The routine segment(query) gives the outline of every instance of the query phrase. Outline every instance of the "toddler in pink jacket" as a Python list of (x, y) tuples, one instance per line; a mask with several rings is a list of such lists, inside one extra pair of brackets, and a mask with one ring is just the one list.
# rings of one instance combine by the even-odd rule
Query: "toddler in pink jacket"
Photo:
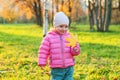
[(59, 12), (55, 14), (53, 22), (54, 28), (54, 30), (52, 30), (49, 32), (47, 34), (44, 38), (41, 43), (41, 45), (39, 49), (38, 61), (38, 65), (42, 68), (47, 65), (46, 64), (48, 59), (50, 60), (49, 63), (51, 70), (52, 80), (73, 80), (73, 74), (74, 70), (73, 67), (75, 65), (74, 56), (77, 56), (80, 52), (80, 48), (78, 43), (75, 44), (77, 45), (73, 47), (65, 45), (69, 43), (70, 42), (66, 41), (66, 38), (70, 37), (70, 33), (68, 32), (69, 20), (67, 16), (62, 12)]

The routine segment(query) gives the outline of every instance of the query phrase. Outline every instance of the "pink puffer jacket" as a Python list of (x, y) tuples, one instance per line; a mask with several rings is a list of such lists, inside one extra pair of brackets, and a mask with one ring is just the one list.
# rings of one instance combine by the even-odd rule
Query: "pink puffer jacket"
[(78, 42), (75, 47), (77, 47), (79, 50), (78, 52), (74, 52), (73, 48), (66, 46), (67, 42), (68, 43), (65, 39), (66, 37), (70, 37), (69, 33), (67, 32), (66, 34), (62, 35), (59, 34), (53, 31), (49, 32), (45, 38), (43, 40), (39, 49), (38, 61), (38, 65), (41, 66), (45, 66), (47, 62), (48, 57), (50, 61), (49, 62), (51, 68), (65, 68), (69, 66), (73, 66), (75, 63), (74, 64), (74, 60), (73, 56), (75, 56), (79, 54), (80, 53), (80, 48)]

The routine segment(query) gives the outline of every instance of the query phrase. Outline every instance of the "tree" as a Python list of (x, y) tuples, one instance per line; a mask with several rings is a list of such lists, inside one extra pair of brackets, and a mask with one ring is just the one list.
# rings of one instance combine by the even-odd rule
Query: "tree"
[(110, 24), (111, 18), (111, 14), (112, 4), (112, 0), (110, 0), (106, 1), (105, 5), (106, 3), (105, 10), (106, 8), (105, 14), (105, 18), (104, 25), (102, 31), (108, 31), (109, 26)]
[(93, 28), (94, 25), (95, 19), (94, 17), (95, 13), (95, 8), (94, 10), (95, 6), (94, 8), (95, 4), (96, 3), (90, 3), (92, 2), (88, 1), (89, 7), (88, 5), (89, 15), (89, 19), (90, 27), (90, 31), (93, 31), (94, 30), (94, 26)]
[[(3, 24), (5, 21), (12, 22), (17, 18), (18, 14), (17, 14), (17, 8), (13, 8), (13, 5), (12, 2), (9, 2), (9, 1), (3, 1), (3, 0), (0, 0), (0, 2), (2, 2), (2, 3), (0, 3), (1, 6), (0, 6), (2, 8), (0, 9), (0, 15), (1, 15), (1, 17), (3, 18), (4, 21), (3, 21)], [(13, 9), (11, 10), (12, 7)], [(2, 3), (4, 3), (3, 5)], [(5, 6), (4, 4), (6, 4)]]
[[(2, 7), (3, 8), (7, 9), (6, 10), (10, 10), (18, 13), (19, 16), (21, 16), (25, 15), (27, 19), (31, 19), (33, 16), (36, 17), (36, 23), (41, 26), (43, 25), (43, 16), (42, 12), (41, 3), (42, 3), (41, 0), (10, 0), (12, 1), (6, 0), (0, 0), (1, 3), (0, 4)], [(4, 10), (3, 10), (4, 13), (6, 11)]]
[[(76, 20), (80, 20), (79, 19), (82, 13), (83, 14), (84, 14), (80, 6), (80, 1), (78, 0), (52, 0), (54, 5), (55, 3), (56, 5), (55, 4), (56, 10), (56, 12), (63, 11), (68, 17), (70, 22), (69, 27), (71, 23), (71, 22)], [(78, 7), (78, 5), (79, 5), (79, 6)], [(53, 6), (53, 8), (54, 8), (54, 7)]]
[(69, 27), (71, 23), (71, 18), (72, 8), (73, 0), (69, 0), (68, 2), (69, 6), (68, 8), (69, 16), (68, 15), (69, 21)]
[[(42, 3), (41, 0), (14, 0), (14, 4), (15, 6), (18, 6), (19, 10), (21, 10), (21, 12), (23, 12), (23, 13), (32, 14), (36, 17), (36, 23), (41, 26), (43, 25), (43, 15), (42, 15), (42, 8), (41, 8), (41, 3)], [(26, 8), (28, 11), (26, 11)], [(23, 12), (24, 11), (24, 12)], [(29, 11), (29, 12), (28, 12)]]
[(112, 24), (119, 24), (120, 22), (120, 14), (119, 16), (120, 12), (120, 0), (113, 0), (112, 5), (112, 17), (111, 18), (112, 22), (111, 20)]
[(4, 11), (1, 12), (2, 18), (3, 18), (7, 21), (9, 22), (13, 22), (16, 18), (18, 15), (16, 14), (18, 13), (14, 11), (9, 9), (4, 8)]
[(97, 32), (98, 31), (104, 31), (102, 32), (110, 30), (109, 29), (109, 27), (111, 19), (111, 14), (112, 4), (112, 0), (87, 0), (86, 2), (90, 3), (88, 5), (89, 15), (90, 29), (93, 30), (94, 23), (92, 23), (96, 21)]

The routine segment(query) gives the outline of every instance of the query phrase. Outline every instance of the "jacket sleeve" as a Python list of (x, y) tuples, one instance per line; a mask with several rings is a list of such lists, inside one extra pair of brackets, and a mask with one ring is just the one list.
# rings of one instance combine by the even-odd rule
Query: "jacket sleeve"
[(49, 54), (49, 46), (50, 48), (49, 42), (49, 38), (47, 36), (42, 40), (41, 45), (39, 49), (38, 56), (38, 66), (45, 66), (46, 65)]
[[(79, 55), (80, 53), (80, 47), (78, 42), (75, 47), (72, 48), (72, 46), (70, 50), (72, 55), (75, 56)], [(74, 48), (77, 48), (78, 50), (76, 53), (74, 50)]]

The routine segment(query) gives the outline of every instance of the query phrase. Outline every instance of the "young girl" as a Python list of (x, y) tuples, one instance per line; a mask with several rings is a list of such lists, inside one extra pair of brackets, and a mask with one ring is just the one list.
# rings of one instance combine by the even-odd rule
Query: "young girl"
[(73, 56), (75, 56), (79, 54), (80, 52), (80, 48), (78, 43), (75, 44), (77, 45), (73, 47), (65, 45), (69, 43), (70, 42), (66, 41), (66, 38), (70, 37), (70, 33), (68, 31), (69, 20), (67, 16), (62, 12), (58, 12), (54, 17), (53, 23), (54, 27), (54, 30), (51, 30), (44, 38), (39, 49), (38, 61), (38, 65), (43, 69), (46, 65), (48, 57), (50, 61), (49, 63), (51, 70), (51, 72), (52, 80), (73, 80), (73, 74), (74, 70), (73, 67), (75, 63), (74, 60)]

